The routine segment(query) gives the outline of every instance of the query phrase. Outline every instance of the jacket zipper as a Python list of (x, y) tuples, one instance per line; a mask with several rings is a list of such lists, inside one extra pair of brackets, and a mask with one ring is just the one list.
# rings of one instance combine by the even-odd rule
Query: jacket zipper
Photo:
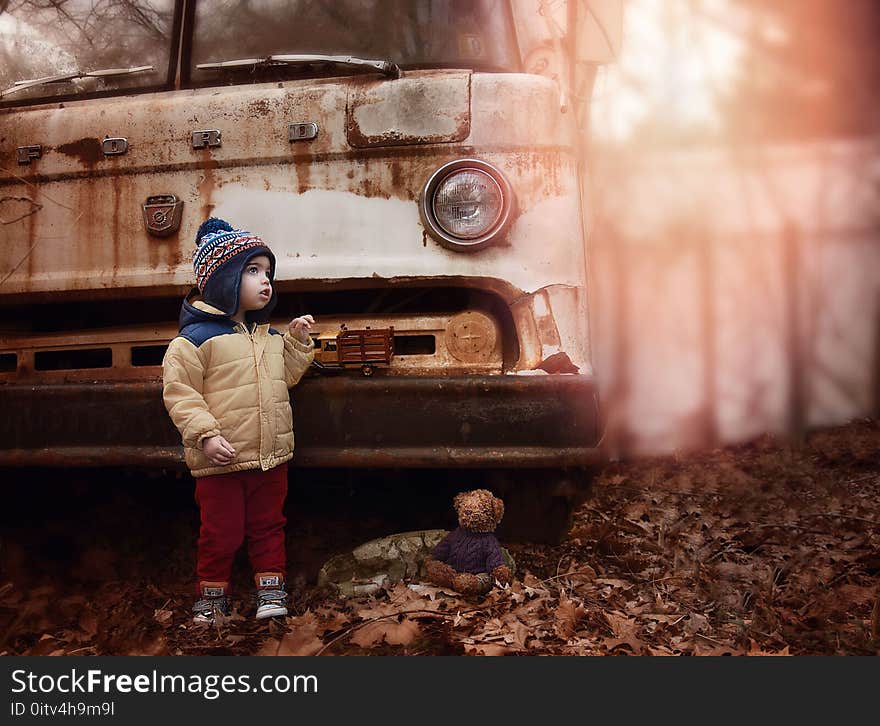
[[(254, 323), (254, 331), (252, 332), (245, 326), (246, 333), (250, 339), (257, 380), (258, 402), (258, 410), (260, 426), (259, 447), (258, 457), (260, 458), (261, 470), (264, 462), (262, 449), (264, 428), (262, 401), (262, 390), (259, 369), (259, 362), (256, 355), (255, 339), (254, 335), (257, 326)], [(266, 420), (265, 425), (268, 426), (268, 420)]]

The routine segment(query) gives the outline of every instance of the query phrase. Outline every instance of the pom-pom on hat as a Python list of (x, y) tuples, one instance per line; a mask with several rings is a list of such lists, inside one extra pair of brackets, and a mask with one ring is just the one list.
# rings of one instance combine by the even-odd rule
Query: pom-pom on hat
[[(248, 231), (233, 228), (227, 221), (212, 217), (201, 224), (196, 235), (196, 248), (193, 254), (193, 268), (197, 286), (205, 301), (231, 315), (237, 312), (242, 271), (249, 260), (259, 255), (266, 255), (270, 261), (269, 279), (274, 281), (275, 257), (259, 236)], [(267, 317), (277, 300), (274, 288), (272, 298), (258, 317)]]

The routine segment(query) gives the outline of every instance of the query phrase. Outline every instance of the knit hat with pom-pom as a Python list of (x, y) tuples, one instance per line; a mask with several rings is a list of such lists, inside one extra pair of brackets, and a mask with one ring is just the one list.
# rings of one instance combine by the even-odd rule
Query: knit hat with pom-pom
[[(259, 236), (247, 231), (233, 228), (227, 221), (212, 217), (201, 224), (196, 235), (196, 248), (193, 254), (193, 268), (197, 285), (204, 301), (230, 315), (234, 315), (238, 308), (241, 275), (247, 262), (258, 255), (266, 255), (270, 261), (269, 279), (274, 281), (275, 257)], [(268, 314), (277, 302), (274, 287), (272, 297), (263, 312)]]

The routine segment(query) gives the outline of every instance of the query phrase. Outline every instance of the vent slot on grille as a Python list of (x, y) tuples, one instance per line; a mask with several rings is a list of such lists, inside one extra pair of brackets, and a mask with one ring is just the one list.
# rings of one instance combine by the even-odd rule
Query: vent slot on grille
[(137, 346), (131, 348), (131, 361), (133, 366), (161, 366), (168, 345), (153, 345), (151, 346)]
[(43, 351), (35, 353), (35, 369), (44, 371), (57, 370), (71, 370), (105, 368), (112, 368), (112, 348), (96, 348), (94, 349), (62, 350), (58, 351)]
[(433, 355), (436, 351), (436, 343), (435, 336), (431, 335), (396, 335), (394, 338), (394, 351), (395, 355)]

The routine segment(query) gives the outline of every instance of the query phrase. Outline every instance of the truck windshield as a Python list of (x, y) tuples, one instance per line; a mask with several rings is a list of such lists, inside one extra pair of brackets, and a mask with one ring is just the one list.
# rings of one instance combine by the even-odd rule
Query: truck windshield
[[(0, 90), (5, 91), (18, 85), (24, 87), (0, 98), (0, 105), (86, 93), (134, 89), (161, 85), (166, 82), (171, 54), (171, 32), (175, 0), (121, 0), (117, 2), (96, 2), (92, 0), (67, 0), (63, 2), (47, 2), (43, 0), (9, 0), (0, 4)], [(141, 69), (152, 66), (148, 72), (109, 72), (118, 69)], [(43, 82), (26, 84), (21, 82), (35, 80)]]
[(371, 71), (369, 67), (296, 64), (196, 68), (233, 59), (266, 58), (271, 55), (316, 54), (388, 60), (404, 68), (472, 68), (481, 70), (516, 71), (521, 67), (508, 0), (285, 0), (202, 0), (197, 4), (191, 63), (191, 80), (197, 85), (215, 83), (220, 79), (239, 84), (247, 74), (260, 81), (310, 75), (344, 74)]

